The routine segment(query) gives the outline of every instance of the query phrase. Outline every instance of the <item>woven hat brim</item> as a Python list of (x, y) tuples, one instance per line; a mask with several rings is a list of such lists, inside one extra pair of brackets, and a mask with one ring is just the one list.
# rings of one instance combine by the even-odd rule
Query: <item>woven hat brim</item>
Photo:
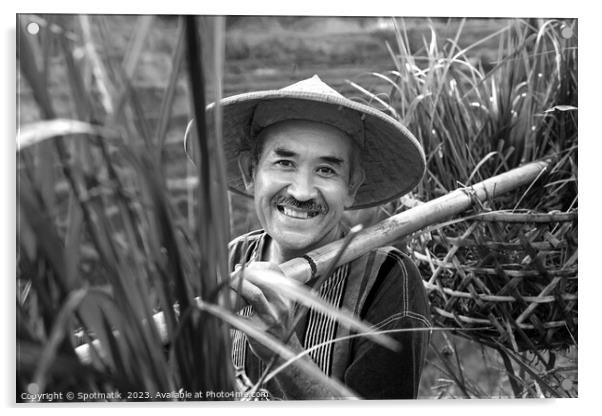
[[(274, 90), (246, 93), (226, 98), (221, 101), (221, 110), (223, 117), (222, 132), (228, 185), (231, 191), (251, 197), (245, 191), (244, 183), (239, 171), (238, 160), (241, 150), (249, 146), (244, 142), (252, 139), (252, 126), (253, 116), (257, 105), (265, 101), (278, 102), (280, 108), (285, 109), (293, 104), (297, 108), (304, 103), (313, 111), (302, 112), (295, 118), (331, 124), (333, 120), (349, 117), (357, 117), (363, 120), (363, 138), (352, 137), (360, 144), (362, 164), (366, 177), (357, 193), (354, 204), (350, 209), (366, 208), (386, 203), (411, 191), (421, 180), (424, 174), (426, 164), (424, 152), (415, 137), (400, 123), (378, 110), (366, 105), (338, 96), (308, 92)], [(212, 103), (208, 108), (207, 121), (210, 132), (214, 131), (213, 124), (213, 111), (215, 107)], [(282, 110), (282, 120), (294, 118)]]

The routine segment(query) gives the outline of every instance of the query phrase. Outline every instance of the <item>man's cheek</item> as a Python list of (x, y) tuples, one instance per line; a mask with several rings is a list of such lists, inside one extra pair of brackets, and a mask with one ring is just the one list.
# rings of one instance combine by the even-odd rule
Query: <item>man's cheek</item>
[(258, 173), (258, 174), (254, 182), (255, 184), (255, 191), (263, 194), (264, 193), (275, 192), (275, 190), (279, 189), (286, 185), (286, 179), (284, 174), (278, 175), (271, 173), (262, 173)]

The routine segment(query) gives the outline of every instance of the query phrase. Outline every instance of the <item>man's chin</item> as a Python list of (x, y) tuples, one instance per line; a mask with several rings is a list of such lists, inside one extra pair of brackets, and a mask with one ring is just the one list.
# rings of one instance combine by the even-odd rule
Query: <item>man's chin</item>
[(318, 240), (319, 239), (293, 233), (288, 233), (285, 235), (280, 235), (273, 237), (280, 247), (288, 251), (294, 251), (305, 252), (317, 247)]
[(281, 250), (294, 254), (298, 256), (330, 242), (338, 235), (336, 226), (325, 227), (326, 222), (324, 215), (317, 218), (308, 220), (282, 221), (282, 217), (278, 218), (274, 221), (264, 228)]

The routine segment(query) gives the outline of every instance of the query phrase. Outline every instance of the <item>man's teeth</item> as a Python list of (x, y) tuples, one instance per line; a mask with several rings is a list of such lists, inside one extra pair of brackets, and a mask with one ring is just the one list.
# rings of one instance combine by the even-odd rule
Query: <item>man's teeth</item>
[(307, 219), (310, 217), (307, 211), (298, 211), (287, 207), (283, 207), (283, 213), (288, 216), (295, 218), (302, 219)]

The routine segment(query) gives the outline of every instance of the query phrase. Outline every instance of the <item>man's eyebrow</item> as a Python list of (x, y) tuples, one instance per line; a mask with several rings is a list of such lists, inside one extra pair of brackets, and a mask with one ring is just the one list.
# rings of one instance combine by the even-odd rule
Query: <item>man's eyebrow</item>
[(273, 151), (277, 156), (282, 157), (293, 157), (297, 156), (297, 153), (288, 149), (280, 147), (276, 148)]
[[(298, 153), (286, 148), (282, 147), (278, 147), (273, 150), (274, 154), (279, 157), (292, 158), (298, 156)], [(318, 158), (324, 162), (339, 166), (343, 165), (345, 161), (342, 158), (334, 156), (322, 156)]]
[(338, 157), (332, 156), (323, 156), (319, 158), (325, 162), (336, 165), (341, 166), (345, 163), (344, 159)]

